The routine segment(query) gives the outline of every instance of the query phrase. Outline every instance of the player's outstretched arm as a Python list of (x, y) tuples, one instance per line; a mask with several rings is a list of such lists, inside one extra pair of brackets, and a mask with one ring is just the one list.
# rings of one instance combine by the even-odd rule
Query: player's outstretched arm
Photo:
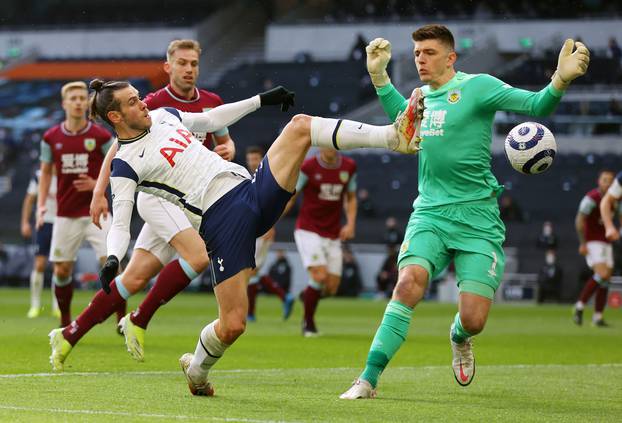
[(100, 219), (102, 215), (106, 219), (108, 215), (108, 202), (105, 196), (106, 189), (109, 185), (112, 161), (118, 149), (118, 143), (114, 142), (110, 149), (107, 152), (101, 167), (92, 196), (92, 199), (90, 205), (90, 215), (93, 222), (97, 227), (101, 229)]
[(391, 58), (391, 45), (388, 40), (381, 38), (376, 38), (370, 42), (366, 48), (367, 60), (367, 69), (372, 83), (376, 89), (376, 92), (379, 97), (383, 109), (389, 118), (394, 121), (399, 113), (406, 109), (408, 102), (395, 88), (392, 84), (386, 69)]
[(565, 91), (572, 81), (586, 73), (589, 65), (590, 57), (590, 53), (586, 46), (581, 42), (570, 39), (566, 39), (559, 54), (557, 68), (552, 78), (552, 82), (556, 90)]
[(281, 86), (259, 94), (248, 99), (222, 105), (203, 113), (180, 113), (182, 123), (191, 131), (195, 131), (214, 132), (218, 130), (231, 125), (247, 115), (255, 111), (264, 106), (280, 106), (282, 111), (287, 111), (289, 107), (294, 106), (295, 93)]

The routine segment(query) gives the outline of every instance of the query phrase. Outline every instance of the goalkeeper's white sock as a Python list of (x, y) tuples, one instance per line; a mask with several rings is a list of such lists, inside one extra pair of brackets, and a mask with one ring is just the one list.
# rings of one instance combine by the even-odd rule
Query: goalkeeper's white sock
[(41, 304), (41, 296), (44, 280), (44, 272), (39, 272), (33, 269), (30, 275), (30, 283), (31, 305), (32, 308), (40, 308)]
[(326, 147), (338, 150), (349, 150), (357, 148), (383, 148), (391, 150), (395, 149), (399, 142), (396, 130), (393, 125), (380, 126), (376, 126), (354, 121), (316, 117), (312, 117), (311, 122), (311, 145), (319, 147)]
[(196, 380), (205, 377), (211, 368), (218, 360), (222, 356), (229, 345), (222, 342), (218, 337), (215, 331), (215, 326), (218, 321), (217, 319), (205, 327), (202, 331), (195, 350), (194, 356), (188, 369), (189, 376)]

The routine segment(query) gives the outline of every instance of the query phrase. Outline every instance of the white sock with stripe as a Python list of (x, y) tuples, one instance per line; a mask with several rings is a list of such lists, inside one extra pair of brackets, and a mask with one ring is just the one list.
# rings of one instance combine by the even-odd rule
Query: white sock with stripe
[(194, 356), (188, 369), (188, 373), (193, 380), (200, 380), (205, 377), (214, 364), (219, 360), (229, 346), (221, 341), (218, 337), (215, 331), (215, 326), (218, 321), (217, 319), (205, 327), (202, 331), (195, 350)]
[(333, 119), (329, 118), (312, 117), (311, 122), (311, 145), (319, 147), (326, 147), (338, 150), (349, 150), (357, 148), (383, 148), (391, 150), (397, 147), (398, 141), (396, 130), (393, 125), (376, 126), (354, 121)]

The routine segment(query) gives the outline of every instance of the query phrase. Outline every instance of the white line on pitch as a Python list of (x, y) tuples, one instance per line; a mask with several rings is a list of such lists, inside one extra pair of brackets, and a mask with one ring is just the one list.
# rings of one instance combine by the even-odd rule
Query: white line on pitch
[(114, 416), (156, 418), (186, 420), (190, 419), (195, 420), (204, 420), (230, 422), (263, 423), (282, 422), (287, 423), (283, 421), (240, 418), (228, 417), (230, 418), (203, 416), (179, 415), (164, 414), (144, 413), (137, 413), (114, 411), (86, 410), (72, 409), (45, 408), (16, 406), (4, 405), (0, 404), (0, 409), (16, 411), (44, 412), (47, 413), (72, 414), (95, 415), (105, 415)]
[[(91, 376), (155, 376), (162, 375), (166, 376), (182, 374), (180, 371), (122, 371), (120, 372), (77, 372), (55, 373), (33, 373), (11, 374), (0, 374), (0, 379), (30, 378), (43, 377)], [(279, 374), (294, 372), (316, 372), (355, 371), (361, 369), (357, 367), (339, 367), (337, 368), (270, 368), (262, 369), (258, 368), (244, 369), (212, 370), (211, 373), (216, 374), (274, 373)], [(478, 365), (478, 369), (519, 369), (542, 368), (562, 368), (585, 367), (594, 368), (607, 367), (611, 367), (615, 368), (622, 367), (622, 363), (602, 363), (600, 364), (523, 364), (501, 365)], [(387, 370), (399, 371), (400, 370), (412, 371), (421, 370), (435, 370), (448, 368), (448, 366), (435, 365), (437, 366), (417, 366), (391, 367)]]

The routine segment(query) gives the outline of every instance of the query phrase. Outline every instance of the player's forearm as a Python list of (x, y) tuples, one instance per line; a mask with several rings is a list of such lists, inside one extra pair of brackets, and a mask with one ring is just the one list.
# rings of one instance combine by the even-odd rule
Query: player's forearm
[(358, 203), (356, 196), (347, 197), (346, 202), (346, 224), (355, 227), (356, 219), (357, 215)]
[(51, 184), (52, 172), (52, 164), (42, 162), (40, 169), (41, 171), (39, 181), (39, 185), (37, 207), (39, 208), (44, 207), (47, 198), (49, 194), (49, 189)]
[(35, 196), (30, 194), (26, 194), (23, 201), (22, 205), (21, 214), (21, 225), (25, 224), (29, 222), (35, 200)]
[(578, 239), (581, 245), (585, 243), (584, 228), (585, 222), (585, 217), (580, 213), (576, 215), (575, 222), (575, 227)]
[(381, 103), (383, 109), (391, 121), (395, 121), (398, 114), (402, 111), (406, 109), (408, 102), (395, 88), (391, 83), (382, 87), (375, 89)]
[(601, 218), (605, 227), (605, 228), (609, 228), (614, 227), (613, 218), (613, 205), (615, 200), (610, 194), (606, 194), (602, 199), (600, 203), (600, 210)]
[(133, 207), (133, 202), (129, 201), (118, 201), (113, 203), (113, 220), (107, 239), (107, 255), (116, 257), (120, 260), (122, 260), (126, 253), (130, 242), (130, 227), (131, 215)]
[(251, 97), (251, 98), (232, 103), (225, 104), (203, 113), (184, 113), (182, 122), (189, 130), (197, 132), (214, 132), (233, 124), (245, 116), (255, 111), (261, 107), (261, 103), (259, 95)]
[(115, 142), (107, 152), (101, 167), (93, 192), (93, 196), (102, 196), (104, 195), (109, 184), (111, 171), (111, 163), (115, 156), (118, 149), (118, 143)]

